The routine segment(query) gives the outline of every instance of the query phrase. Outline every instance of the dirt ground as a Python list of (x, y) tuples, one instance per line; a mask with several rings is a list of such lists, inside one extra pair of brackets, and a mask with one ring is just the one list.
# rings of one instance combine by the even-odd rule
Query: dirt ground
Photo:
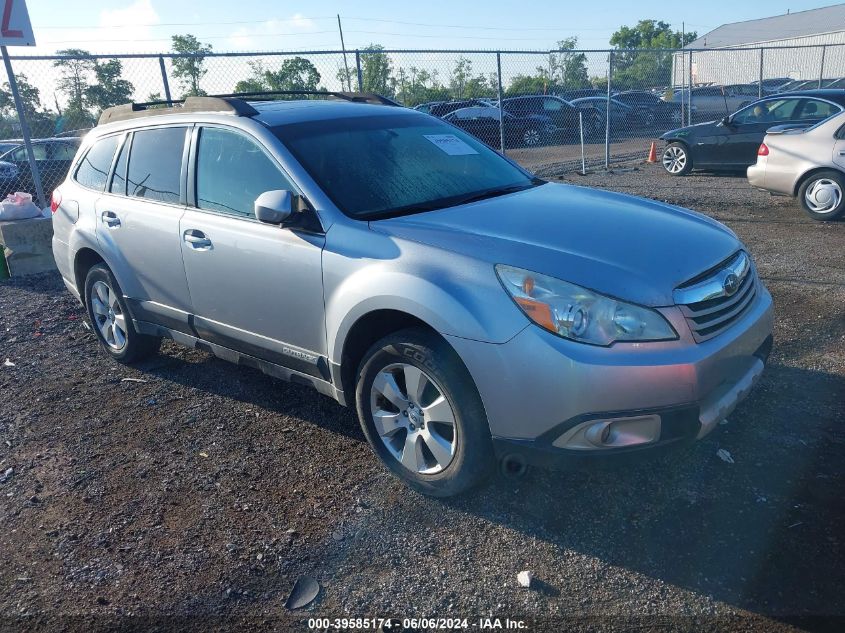
[[(655, 165), (563, 178), (567, 181), (652, 197), (696, 209), (727, 223), (746, 242), (776, 303), (775, 348), (763, 380), (752, 394), (709, 438), (665, 458), (619, 469), (555, 473), (535, 471), (516, 481), (501, 479), (466, 497), (447, 501), (423, 498), (388, 476), (371, 453), (352, 413), (316, 393), (166, 342), (159, 356), (130, 369), (108, 360), (82, 325), (83, 313), (54, 274), (0, 282), (0, 631), (309, 630), (308, 618), (465, 617), (470, 630), (482, 630), (483, 618), (521, 620), (528, 631), (635, 630), (743, 631), (845, 630), (845, 236), (845, 223), (814, 223), (792, 201), (751, 190), (743, 178), (707, 175), (671, 179)], [(320, 597), (308, 607), (291, 613), (283, 605), (297, 577), (308, 574), (321, 582)], [(531, 569), (536, 579), (532, 589), (519, 588), (516, 573)], [(720, 448), (731, 453), (733, 464), (717, 457)]]

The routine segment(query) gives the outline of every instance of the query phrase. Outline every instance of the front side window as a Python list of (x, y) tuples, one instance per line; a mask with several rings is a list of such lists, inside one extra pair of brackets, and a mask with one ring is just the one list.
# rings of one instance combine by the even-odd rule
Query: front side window
[(273, 131), (341, 211), (356, 219), (374, 219), (427, 211), (460, 204), (470, 199), (534, 186), (541, 183), (470, 135), (446, 123), (415, 114), (393, 113), (385, 115), (343, 118), (326, 121), (312, 121), (275, 127)]
[(175, 204), (180, 202), (180, 188), (182, 161), (186, 132), (185, 127), (168, 127), (135, 131), (133, 137), (128, 165), (127, 184), (127, 195), (162, 202)]
[(111, 136), (97, 140), (85, 155), (76, 171), (75, 180), (84, 187), (101, 192), (104, 188), (118, 141), (118, 136)]
[(260, 194), (272, 190), (294, 190), (293, 186), (263, 149), (256, 142), (242, 134), (230, 130), (209, 127), (201, 129), (197, 153), (196, 182), (197, 208), (244, 217), (254, 217), (254, 203)]
[(50, 145), (51, 160), (72, 160), (76, 153), (77, 147), (69, 143), (54, 143)]
[(130, 143), (128, 135), (126, 140), (121, 147), (116, 164), (109, 189), (111, 193), (122, 195), (126, 195), (126, 172)]

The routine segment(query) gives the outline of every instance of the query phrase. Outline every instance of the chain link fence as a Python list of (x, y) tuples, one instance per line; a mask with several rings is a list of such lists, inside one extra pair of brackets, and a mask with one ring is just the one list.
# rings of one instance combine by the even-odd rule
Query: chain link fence
[(556, 50), (552, 51), (386, 50), (378, 48), (345, 51), (68, 56), (15, 56), (10, 59), (22, 107), (17, 111), (8, 79), (0, 88), (0, 197), (11, 191), (35, 192), (31, 170), (21, 142), (21, 118), (31, 129), (35, 162), (47, 194), (63, 180), (81, 136), (94, 126), (102, 109), (122, 103), (179, 100), (189, 95), (295, 90), (374, 92), (445, 119), (473, 134), (541, 176), (646, 157), (652, 141), (666, 131), (683, 125), (721, 118), (761, 97), (781, 91), (826, 87), (845, 88), (845, 45), (689, 50)]

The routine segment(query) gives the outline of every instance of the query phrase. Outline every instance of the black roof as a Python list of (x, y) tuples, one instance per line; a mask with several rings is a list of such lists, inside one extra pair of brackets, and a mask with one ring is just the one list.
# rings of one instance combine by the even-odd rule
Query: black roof
[(811, 90), (789, 91), (770, 95), (765, 98), (770, 98), (774, 97), (779, 98), (788, 96), (793, 97), (815, 97), (829, 100), (845, 107), (845, 89), (813, 89)]

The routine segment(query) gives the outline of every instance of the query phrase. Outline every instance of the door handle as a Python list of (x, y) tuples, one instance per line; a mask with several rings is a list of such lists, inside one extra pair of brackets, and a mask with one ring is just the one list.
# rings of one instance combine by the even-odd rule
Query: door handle
[(839, 155), (841, 156), (845, 156), (845, 151), (839, 151)]
[(201, 231), (193, 229), (188, 229), (183, 234), (183, 240), (192, 248), (196, 250), (210, 250), (212, 246), (211, 240)]
[(101, 215), (101, 222), (109, 228), (117, 228), (122, 224), (119, 218), (113, 211), (104, 211)]

